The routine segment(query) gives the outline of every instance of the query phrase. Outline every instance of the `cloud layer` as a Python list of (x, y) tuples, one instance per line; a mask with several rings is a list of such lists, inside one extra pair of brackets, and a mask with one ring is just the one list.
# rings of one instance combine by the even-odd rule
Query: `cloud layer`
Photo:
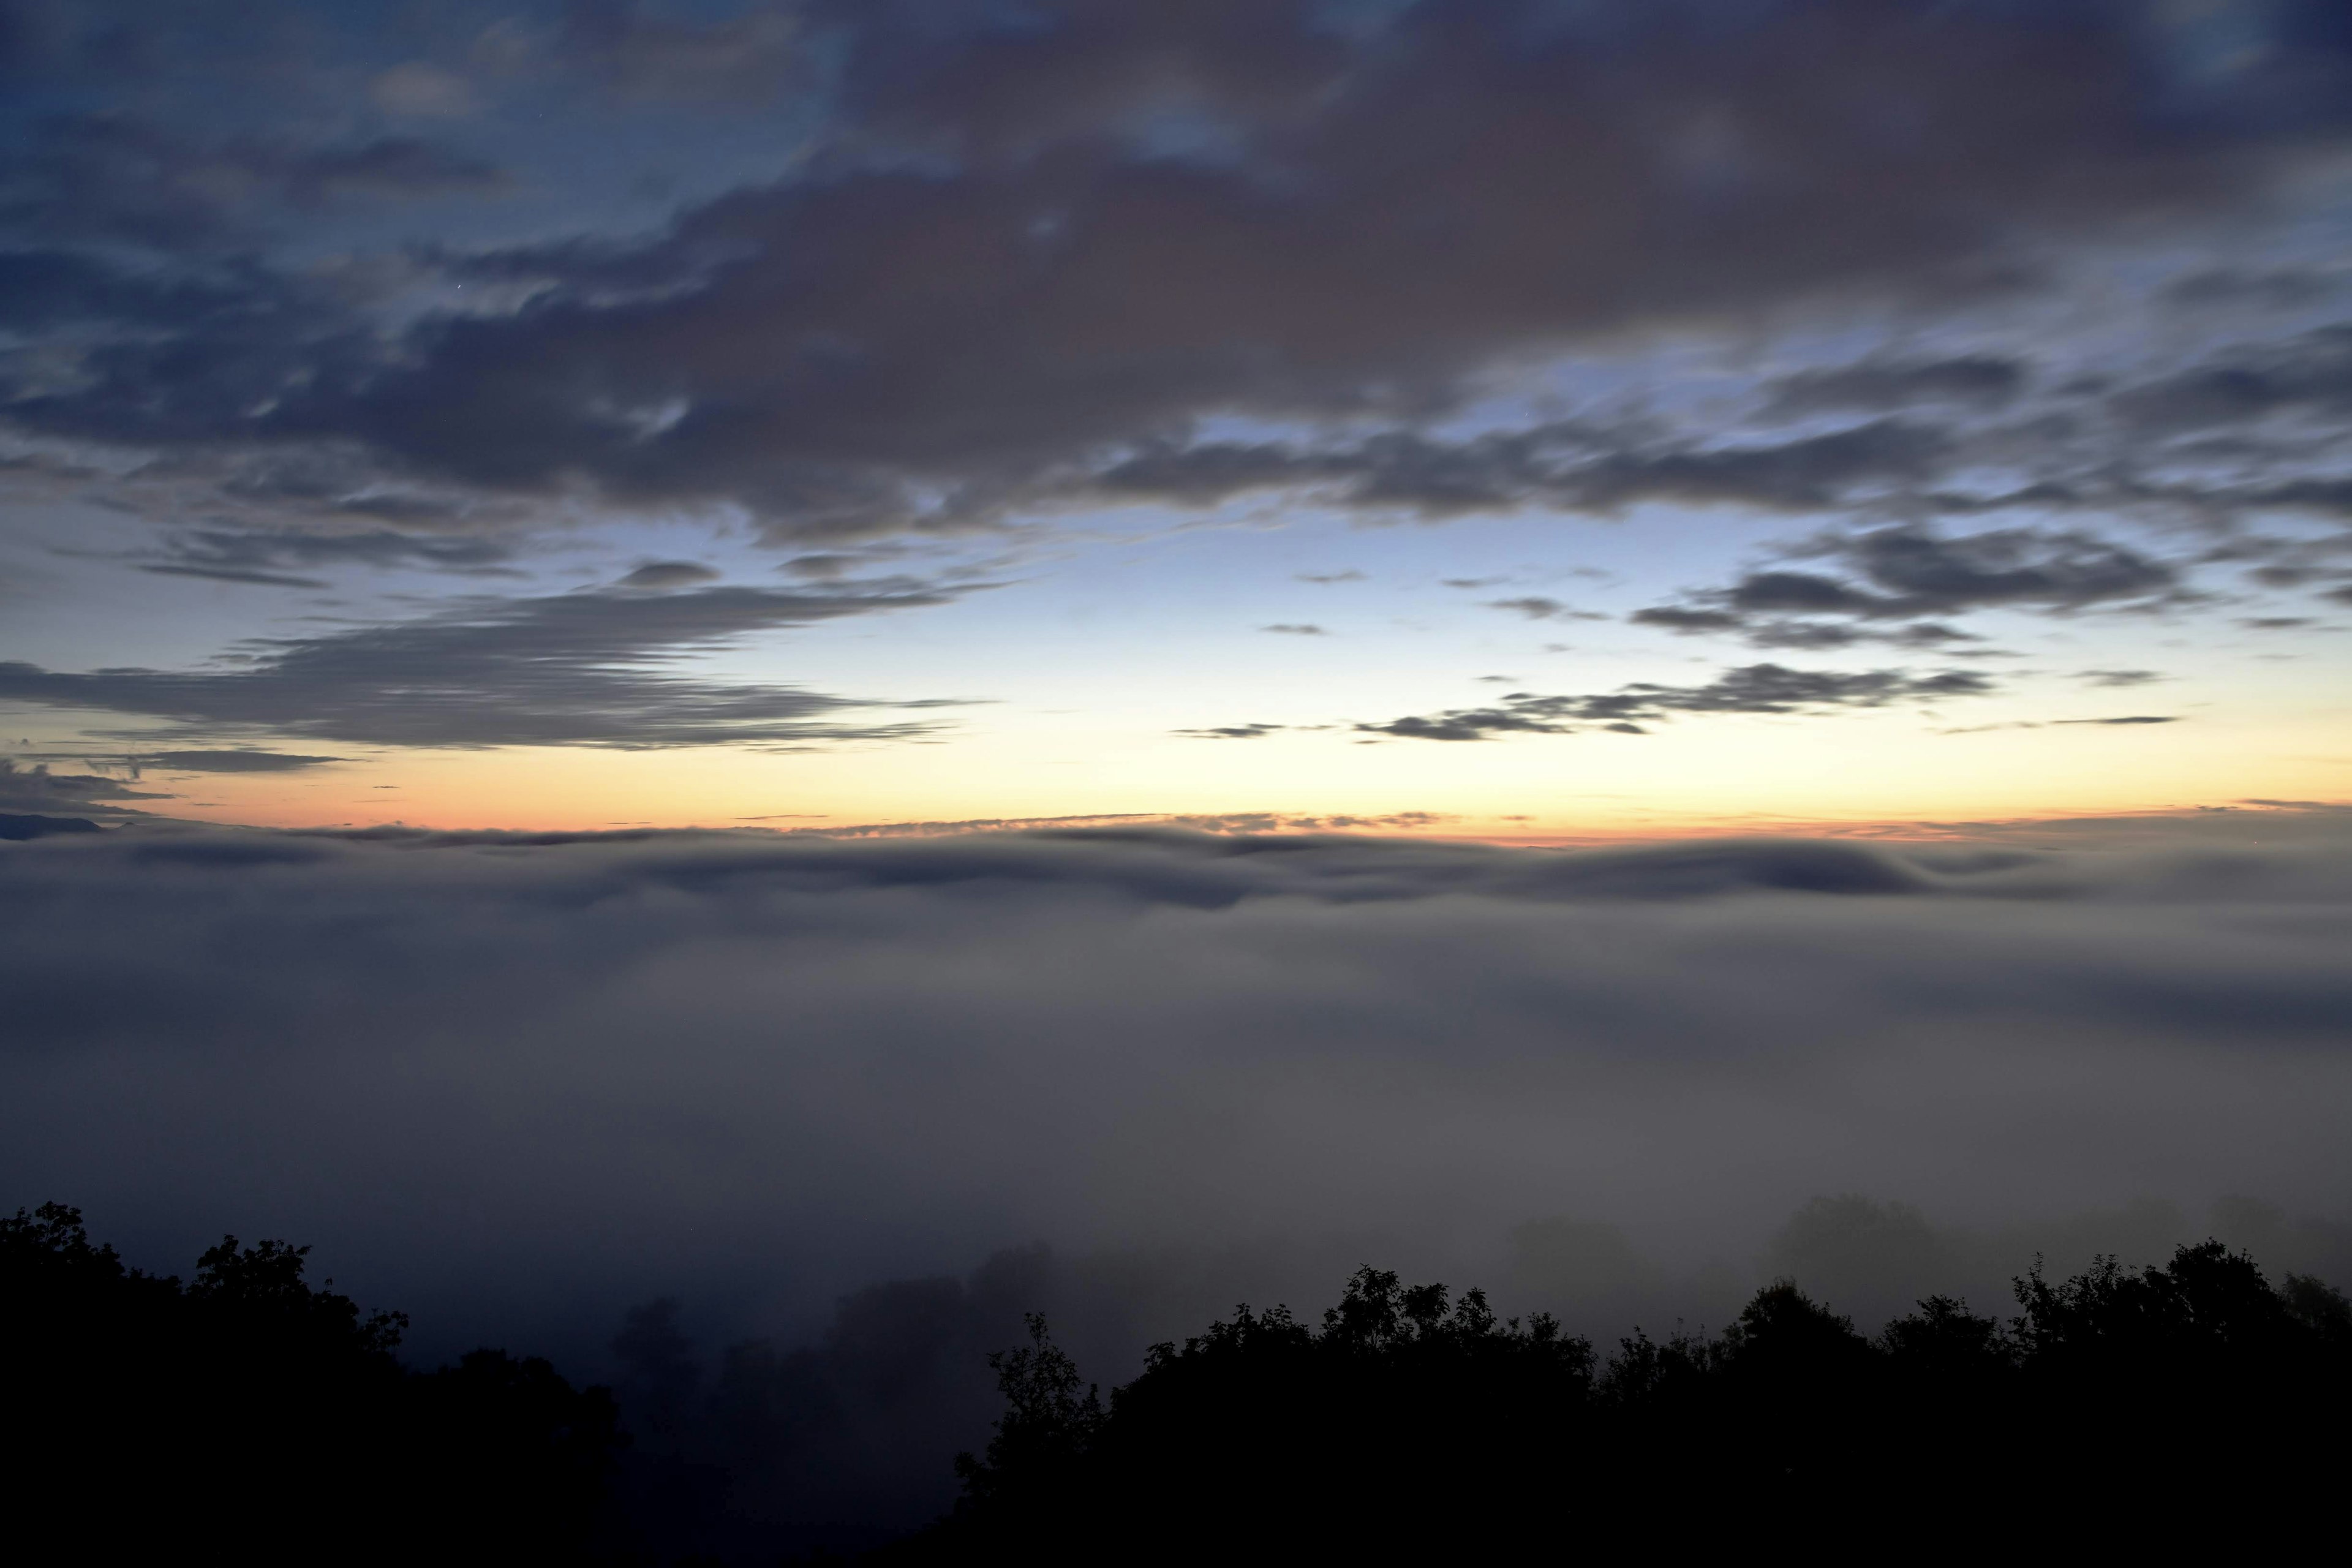
[(1885, 847), (1765, 840), (1561, 854), (1368, 840), (1103, 829), (851, 842), (754, 836), (282, 835), (145, 827), (9, 846), (0, 855), (0, 974), (12, 1018), (0, 1069), (0, 1182), (13, 1202), (72, 1197), (143, 1255), (174, 1256), (220, 1226), (314, 1239), (339, 1279), (460, 1333), (543, 1334), (585, 1357), (625, 1301), (681, 1292), (746, 1324), (805, 1325), (836, 1291), (893, 1273), (967, 1268), (999, 1245), (1380, 1247), (1419, 1267), (1492, 1270), (1511, 1226), (1557, 1213), (1619, 1223), (1665, 1260), (1748, 1257), (1787, 1212), (1815, 1193), (1861, 1190), (1912, 1199), (1948, 1220), (2011, 1221), (2151, 1194), (2191, 1206), (2241, 1190), (2326, 1215), (2352, 1206), (2338, 1148), (2352, 1094), (2341, 942), (2352, 900), (2352, 853), (2338, 817), (2271, 810), (2243, 825), (2147, 826), (2137, 847)]

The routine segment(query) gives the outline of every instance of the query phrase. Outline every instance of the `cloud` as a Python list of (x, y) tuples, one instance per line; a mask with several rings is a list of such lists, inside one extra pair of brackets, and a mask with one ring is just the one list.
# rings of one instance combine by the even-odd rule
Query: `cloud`
[[(311, 144), (279, 136), (222, 139), (211, 130), (161, 124), (127, 110), (47, 115), (17, 132), (0, 159), (0, 226), (21, 244), (126, 247), (183, 259), (223, 259), (265, 237), (265, 218), (331, 204), (499, 194), (508, 187), (508, 175), (493, 163), (423, 139), (401, 135)], [(269, 280), (247, 261), (227, 274), (244, 288), (269, 287)]]
[(1942, 729), (1934, 732), (1945, 735), (1970, 734), (2015, 730), (2036, 730), (2058, 727), (2093, 726), (2141, 726), (2168, 724), (2182, 721), (2179, 716), (2128, 715), (2123, 716), (2061, 720), (2006, 721), (1982, 725)]
[(1925, 362), (1870, 361), (1830, 369), (1806, 371), (1783, 377), (1767, 386), (1769, 413), (1796, 416), (1831, 410), (1885, 411), (1920, 404), (1947, 403), (1995, 407), (2014, 399), (2027, 383), (2027, 368), (2018, 360), (1984, 355), (1969, 355)]
[(1854, 623), (1910, 620), (1992, 609), (2023, 609), (2062, 615), (2096, 608), (2155, 609), (2188, 602), (2192, 596), (2177, 564), (2082, 531), (2014, 527), (1954, 535), (1924, 525), (1905, 523), (1860, 531), (1834, 533), (1788, 552), (1790, 563), (1825, 560), (1844, 570), (1844, 576), (1780, 563), (1744, 573), (1727, 587), (1695, 592), (1681, 605), (1653, 606), (1633, 613), (1631, 621), (1684, 634), (1737, 632), (1766, 647), (1837, 647), (1869, 638), (1924, 647), (1972, 639), (1951, 626), (1924, 623), (1890, 632), (1864, 630)]
[(1201, 729), (1181, 730), (1172, 732), (1181, 735), (1195, 738), (1232, 740), (1251, 740), (1284, 731), (1288, 726), (1262, 722), (1252, 722), (1244, 724)]
[(1148, 447), (1090, 476), (1087, 487), (1106, 497), (1206, 503), (1254, 489), (1302, 489), (1334, 505), (1374, 510), (1402, 510), (1431, 519), (1531, 506), (1611, 517), (1645, 504), (1723, 505), (1790, 512), (1834, 509), (1889, 489), (1916, 489), (1943, 470), (1951, 443), (1933, 426), (1884, 420), (1826, 433), (1727, 445), (1701, 437), (1660, 441), (1576, 423), (1551, 422), (1452, 442), (1393, 431), (1342, 446), (1214, 443)]
[(706, 584), (719, 580), (721, 574), (706, 565), (687, 562), (655, 562), (640, 564), (616, 582), (616, 587), (659, 591)]
[(542, 40), (533, 40), (517, 21), (495, 24), (477, 50), (494, 62), (540, 50), (562, 68), (591, 73), (621, 99), (684, 103), (705, 109), (715, 100), (751, 104), (808, 89), (813, 80), (803, 5), (755, 2), (737, 8), (732, 16), (709, 20), (657, 15), (647, 7), (626, 4), (578, 5), (567, 8), (562, 26)]
[(168, 798), (168, 795), (139, 790), (124, 780), (98, 774), (54, 774), (45, 763), (21, 768), (12, 761), (0, 758), (0, 810), (36, 814), (98, 808), (101, 816), (139, 816), (135, 809), (112, 804), (122, 801)]
[[(2049, 24), (1893, 0), (1758, 6), (1735, 22), (1706, 4), (1666, 4), (1605, 24), (1507, 0), (1329, 17), (1317, 5), (1086, 5), (1017, 23), (987, 13), (917, 27), (865, 10), (762, 8), (693, 25), (625, 7), (582, 7), (552, 32), (486, 35), (483, 60), (599, 74), (625, 96), (754, 100), (824, 85), (791, 174), (692, 205), (653, 239), (570, 238), (445, 254), (448, 276), (525, 289), (528, 309), (417, 318), (390, 333), (361, 321), (265, 345), (203, 336), (91, 363), (81, 379), (9, 405), (25, 426), (93, 438), (201, 447), (308, 445), (362, 452), (381, 468), (488, 491), (540, 497), (583, 485), (617, 504), (739, 505), (782, 538), (982, 523), (1013, 501), (1126, 485), (1166, 496), (1308, 478), (1290, 453), (1193, 444), (1204, 419), (1423, 421), (1458, 405), (1495, 370), (1649, 328), (1736, 321), (1830, 300), (1945, 300), (2023, 278), (2029, 257), (2148, 216), (2253, 211), (2290, 166), (2343, 138), (2342, 59), (2299, 47), (2297, 72), (2176, 73), (2137, 14), (2073, 5)], [(224, 245), (231, 214), (187, 168), (226, 169), (283, 201), (490, 188), (497, 172), (423, 142), (391, 139), (339, 148), (203, 148), (134, 121), (87, 115), (47, 133), (30, 230), (179, 248)], [(1768, 445), (1613, 456), (1563, 487), (1513, 470), (1508, 443), (1367, 447), (1342, 477), (1360, 503), (1440, 514), (1528, 500), (1609, 510), (1656, 499), (1811, 509), (1916, 478), (1938, 450), (1936, 432), (1888, 422)], [(1874, 362), (1796, 395), (1996, 401), (1996, 362), (1961, 355), (1943, 362)], [(232, 363), (272, 395), (221, 396)], [(424, 84), (414, 62), (376, 81)], [(2264, 26), (2305, 27), (2294, 5)]]
[(270, 586), (323, 588), (329, 584), (320, 578), (295, 574), (299, 570), (355, 564), (380, 569), (404, 568), (476, 574), (499, 572), (516, 558), (512, 544), (495, 539), (375, 530), (363, 532), (317, 532), (296, 530), (192, 529), (171, 533), (163, 541), (163, 559), (142, 562), (139, 569), (149, 573)]
[(1580, 611), (1553, 598), (1538, 595), (1488, 601), (1488, 607), (1517, 613), (1530, 619), (1581, 620), (1589, 621), (1606, 620), (1607, 616), (1595, 612)]
[(239, 773), (298, 772), (349, 761), (340, 757), (242, 749), (220, 751), (173, 751), (142, 753), (130, 759), (136, 767), (177, 772)]
[(932, 728), (917, 721), (854, 721), (845, 715), (866, 704), (790, 687), (745, 683), (679, 673), (680, 660), (758, 633), (848, 616), (948, 604), (955, 592), (901, 585), (858, 593), (809, 593), (720, 586), (658, 595), (615, 590), (466, 604), (424, 619), (256, 642), (247, 662), (225, 669), (50, 671), (23, 662), (0, 662), (0, 700), (160, 721), (188, 736), (253, 733), (407, 746), (581, 745), (637, 749), (729, 743), (782, 745), (907, 738)]
[(1294, 580), (1311, 584), (1327, 584), (1358, 582), (1365, 580), (1366, 574), (1360, 570), (1347, 569), (1335, 572), (1319, 574), (1310, 573), (1294, 574)]
[(369, 83), (369, 97), (378, 107), (394, 115), (434, 119), (466, 119), (478, 112), (481, 105), (471, 85), (464, 77), (425, 61), (410, 61), (382, 71)]
[(2326, 1214), (2352, 1205), (2338, 1151), (2352, 1076), (2335, 1047), (2350, 994), (2332, 931), (2352, 889), (2342, 813), (2261, 811), (2163, 825), (2132, 848), (2055, 826), (1919, 846), (1734, 840), (1568, 853), (1338, 837), (1205, 837), (1151, 826), (845, 840), (769, 835), (299, 835), (148, 828), (0, 853), (0, 986), (11, 1002), (0, 1073), (0, 1184), (25, 1200), (73, 1195), (144, 1264), (168, 1264), (227, 1226), (310, 1239), (346, 1289), (417, 1311), (423, 1335), (509, 1337), (591, 1361), (625, 1303), (671, 1292), (774, 1334), (820, 1321), (836, 1295), (891, 1274), (968, 1268), (997, 1246), (1307, 1245), (1462, 1268), (1523, 1220), (1568, 1211), (1605, 1215), (1670, 1257), (1738, 1256), (1814, 1192), (1881, 1191), (1979, 1219), (2046, 1215), (2135, 1190), (2199, 1196), (2252, 1188)]
[(2217, 305), (2249, 305), (2272, 309), (2288, 309), (2321, 301), (2344, 286), (2344, 275), (2293, 267), (2265, 268), (2219, 267), (2202, 269), (2173, 280), (2163, 291), (2168, 301), (2186, 310), (2203, 310)]
[(1317, 625), (1302, 623), (1277, 623), (1261, 626), (1260, 630), (1270, 633), (1296, 636), (1320, 637), (1328, 635), (1324, 627)]
[(2159, 672), (2144, 669), (2086, 669), (2077, 673), (2077, 678), (2091, 685), (2105, 688), (2127, 688), (2158, 682), (2169, 679)]
[(2115, 400), (2117, 409), (2135, 424), (2153, 430), (2174, 431), (2235, 424), (2284, 413), (2334, 416), (2352, 407), (2352, 326), (2336, 325), (2316, 330), (2273, 345), (2236, 350), (2189, 371), (2128, 389)]
[(1404, 738), (1445, 741), (1478, 741), (1507, 733), (1572, 733), (1591, 724), (1619, 732), (1643, 733), (1636, 722), (1696, 713), (1781, 714), (1849, 707), (1877, 707), (1898, 700), (1933, 700), (1986, 695), (1995, 689), (1990, 680), (1971, 672), (1951, 671), (1922, 677), (1894, 670), (1843, 672), (1798, 670), (1774, 664), (1759, 664), (1727, 670), (1705, 686), (1679, 688), (1636, 682), (1607, 695), (1569, 696), (1510, 693), (1495, 705), (1356, 725), (1357, 731)]

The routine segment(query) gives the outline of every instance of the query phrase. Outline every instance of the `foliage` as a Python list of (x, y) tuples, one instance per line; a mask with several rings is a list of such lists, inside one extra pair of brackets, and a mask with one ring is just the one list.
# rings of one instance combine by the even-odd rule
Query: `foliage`
[[(217, 1548), (246, 1563), (578, 1562), (592, 1554), (617, 1436), (616, 1410), (603, 1390), (576, 1391), (544, 1363), (483, 1349), (434, 1373), (409, 1373), (394, 1356), (406, 1321), (304, 1279), (308, 1249), (269, 1240), (247, 1247), (230, 1236), (203, 1254), (189, 1282), (127, 1268), (111, 1247), (92, 1245), (78, 1210), (52, 1203), (0, 1221), (0, 1343), (6, 1343), (5, 1404), (17, 1452), (11, 1477), (18, 1496), (84, 1534), (72, 1555), (94, 1560), (150, 1560)], [(224, 1527), (236, 1531), (233, 1547), (215, 1541)]]
[(1104, 1412), (1035, 1319), (1030, 1346), (997, 1362), (1010, 1407), (984, 1461), (962, 1460), (966, 1497), (954, 1518), (891, 1555), (908, 1560), (1192, 1561), (1239, 1553), (1391, 1558), (1654, 1550), (1663, 1542), (1746, 1548), (1780, 1538), (1882, 1547), (1895, 1541), (1990, 1542), (2022, 1530), (2076, 1526), (2112, 1535), (2162, 1517), (2179, 1540), (2199, 1531), (2183, 1501), (2286, 1512), (2318, 1507), (2348, 1455), (2336, 1412), (2352, 1386), (2352, 1309), (2333, 1288), (2295, 1275), (2273, 1288), (2251, 1259), (2213, 1243), (2179, 1248), (2168, 1265), (2127, 1272), (2110, 1258), (2063, 1282), (2034, 1272), (2015, 1283), (2019, 1313), (2006, 1323), (1933, 1296), (1871, 1338), (1786, 1279), (1765, 1287), (1721, 1333), (1632, 1334), (1605, 1363), (1548, 1318), (1499, 1321), (1484, 1299), (1362, 1268), (1318, 1326), (1244, 1307), (1181, 1345), (1161, 1344)]

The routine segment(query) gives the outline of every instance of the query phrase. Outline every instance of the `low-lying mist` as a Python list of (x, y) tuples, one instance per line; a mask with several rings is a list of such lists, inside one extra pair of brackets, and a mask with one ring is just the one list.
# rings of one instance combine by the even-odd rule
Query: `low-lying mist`
[(617, 1384), (649, 1452), (734, 1456), (737, 1507), (840, 1529), (919, 1520), (951, 1493), (946, 1456), (983, 1437), (994, 1405), (983, 1357), (1042, 1309), (1090, 1377), (1124, 1381), (1150, 1341), (1184, 1335), (1243, 1300), (1319, 1310), (1359, 1263), (1487, 1289), (1505, 1311), (1551, 1309), (1589, 1334), (1724, 1321), (1763, 1279), (1790, 1274), (1867, 1329), (1933, 1289), (1994, 1310), (2038, 1253), (2058, 1272), (2107, 1251), (2144, 1262), (2210, 1233), (2281, 1268), (2352, 1282), (2352, 1173), (2341, 1149), (2352, 1091), (2352, 826), (2334, 812), (2275, 813), (1910, 846), (1759, 840), (1570, 852), (1374, 840), (1093, 831), (850, 843), (753, 835), (304, 835), (142, 826), (0, 846), (0, 1205), (68, 1200), (142, 1266), (178, 1268), (224, 1229), (310, 1242), (340, 1290), (412, 1313), (417, 1358), (499, 1342)]

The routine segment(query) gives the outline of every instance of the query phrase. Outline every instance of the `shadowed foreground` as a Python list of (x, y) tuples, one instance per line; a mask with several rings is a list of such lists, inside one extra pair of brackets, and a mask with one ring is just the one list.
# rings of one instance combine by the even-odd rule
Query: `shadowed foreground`
[(543, 1362), (482, 1349), (431, 1373), (405, 1371), (394, 1355), (405, 1320), (394, 1313), (363, 1316), (352, 1300), (303, 1280), (305, 1249), (269, 1241), (241, 1248), (233, 1237), (205, 1253), (190, 1282), (126, 1268), (111, 1247), (91, 1245), (77, 1210), (52, 1203), (0, 1222), (0, 1313), (14, 1497), (79, 1537), (60, 1558), (115, 1562), (164, 1561), (204, 1549), (243, 1563), (562, 1562), (586, 1560), (613, 1530), (605, 1504), (619, 1441), (615, 1405), (603, 1390), (576, 1391)]
[(1009, 1407), (984, 1458), (959, 1460), (966, 1492), (954, 1518), (888, 1555), (903, 1561), (1089, 1559), (1121, 1540), (1120, 1557), (1200, 1561), (1239, 1551), (1389, 1558), (1471, 1551), (1524, 1555), (1704, 1542), (1750, 1548), (1771, 1540), (1880, 1548), (2053, 1525), (2100, 1531), (2268, 1525), (2324, 1508), (2344, 1473), (2343, 1397), (2352, 1390), (2352, 1314), (2342, 1293), (2306, 1277), (2273, 1288), (2251, 1259), (2213, 1243), (2179, 1248), (2169, 1266), (2126, 1272), (2110, 1258), (2060, 1284), (2035, 1274), (2016, 1283), (2021, 1315), (2005, 1323), (1935, 1297), (1870, 1340), (1785, 1279), (1761, 1289), (1723, 1334), (1628, 1338), (1605, 1363), (1547, 1316), (1499, 1321), (1475, 1289), (1451, 1302), (1444, 1286), (1402, 1288), (1394, 1273), (1360, 1269), (1318, 1326), (1244, 1308), (1185, 1343), (1155, 1346), (1143, 1374), (1103, 1404), (1034, 1317), (1031, 1346), (993, 1358)]
[[(1152, 1348), (1142, 1374), (1104, 1401), (1033, 1314), (1028, 1345), (990, 1357), (1008, 1405), (984, 1456), (958, 1458), (964, 1496), (949, 1519), (868, 1556), (883, 1563), (1391, 1558), (1467, 1552), (1545, 1556), (1695, 1543), (1885, 1547), (2036, 1530), (2255, 1533), (2320, 1514), (2348, 1457), (2341, 1414), (2352, 1385), (2352, 1305), (2332, 1286), (2291, 1273), (2273, 1286), (2250, 1258), (2209, 1241), (2135, 1273), (2108, 1258), (2060, 1283), (2034, 1273), (2016, 1282), (2019, 1315), (2002, 1321), (1935, 1296), (1870, 1339), (1786, 1279), (1761, 1289), (1723, 1333), (1634, 1334), (1604, 1360), (1547, 1316), (1499, 1321), (1475, 1289), (1460, 1296), (1363, 1268), (1318, 1324), (1244, 1307), (1197, 1337)], [(573, 1389), (546, 1363), (483, 1349), (432, 1373), (406, 1371), (393, 1354), (404, 1321), (303, 1281), (304, 1248), (224, 1239), (187, 1282), (137, 1272), (88, 1237), (76, 1210), (53, 1204), (0, 1223), (0, 1320), (17, 1494), (86, 1526), (116, 1561), (176, 1554), (231, 1521), (246, 1562), (688, 1563), (660, 1524), (661, 1467), (632, 1466), (610, 1394)], [(742, 1560), (782, 1561), (781, 1541)]]

